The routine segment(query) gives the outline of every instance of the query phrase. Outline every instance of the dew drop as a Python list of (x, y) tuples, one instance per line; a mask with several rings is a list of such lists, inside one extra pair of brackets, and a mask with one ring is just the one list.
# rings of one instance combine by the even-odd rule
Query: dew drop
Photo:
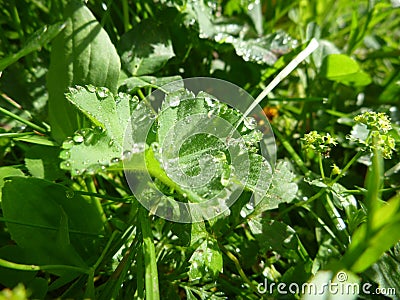
[(70, 162), (66, 161), (62, 161), (60, 164), (60, 168), (63, 169), (64, 169), (68, 170), (70, 167)]
[(132, 152), (128, 150), (125, 150), (123, 153), (122, 158), (124, 159), (128, 159), (132, 156)]
[(109, 161), (112, 163), (119, 163), (120, 162), (120, 158), (114, 158)]
[(86, 136), (90, 131), (87, 129), (81, 129), (79, 132), (79, 134), (83, 135), (81, 136)]
[(89, 167), (88, 169), (87, 167), (86, 173), (89, 175), (94, 175), (95, 173), (95, 169), (93, 167)]
[(220, 181), (223, 186), (227, 186), (229, 184), (230, 180), (230, 172), (229, 168), (224, 168), (222, 174), (221, 173), (221, 177)]
[(65, 193), (65, 194), (68, 199), (72, 199), (73, 198), (75, 193), (74, 192), (72, 189), (67, 189)]
[(84, 142), (86, 146), (87, 144), (87, 146), (93, 143), (95, 139), (95, 135), (91, 132), (89, 133), (85, 136), (85, 140)]
[(87, 91), (92, 92), (92, 93), (96, 92), (96, 87), (90, 84), (86, 86)]
[(134, 143), (131, 149), (132, 154), (133, 153), (140, 153), (144, 151), (145, 149), (146, 144), (144, 143)]
[(210, 97), (205, 97), (204, 99), (207, 104), (209, 107), (213, 107), (215, 106), (215, 102), (213, 101), (212, 100)]
[(170, 105), (171, 107), (175, 107), (179, 106), (180, 102), (180, 97), (178, 96), (172, 96), (170, 100)]
[(63, 142), (62, 147), (62, 148), (67, 150), (72, 148), (74, 144), (74, 141), (70, 138), (69, 138)]
[(250, 203), (248, 203), (245, 205), (247, 209), (252, 210), (254, 210), (254, 208), (252, 204)]
[(73, 141), (77, 143), (81, 143), (85, 140), (84, 139), (82, 135), (76, 135), (73, 137)]
[(104, 131), (103, 127), (99, 126), (95, 126), (93, 130), (94, 134), (102, 134)]
[(62, 150), (59, 157), (64, 160), (67, 159), (69, 159), (71, 154), (70, 151), (66, 150), (63, 151)]
[(245, 127), (251, 130), (255, 129), (257, 126), (257, 121), (252, 117), (247, 117), (244, 119), (244, 123)]
[(69, 93), (73, 94), (77, 94), (78, 92), (79, 91), (75, 88), (71, 87), (69, 87)]
[(108, 94), (109, 90), (107, 88), (103, 87), (99, 88), (96, 91), (97, 96), (102, 99), (106, 98)]
[(153, 152), (159, 152), (160, 148), (159, 144), (156, 142), (155, 142), (151, 144), (151, 149), (152, 147)]

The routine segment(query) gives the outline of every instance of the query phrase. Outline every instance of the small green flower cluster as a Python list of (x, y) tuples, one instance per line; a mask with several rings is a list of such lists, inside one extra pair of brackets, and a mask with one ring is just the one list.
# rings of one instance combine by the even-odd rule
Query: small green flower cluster
[(390, 119), (385, 113), (381, 113), (373, 112), (368, 111), (356, 116), (353, 120), (357, 123), (364, 124), (370, 131), (370, 135), (365, 141), (359, 140), (358, 141), (366, 146), (370, 150), (376, 148), (381, 151), (384, 158), (390, 160), (393, 150), (395, 150), (395, 141), (393, 137), (388, 134), (392, 128)]
[(325, 158), (329, 157), (330, 153), (331, 147), (336, 145), (337, 143), (335, 139), (328, 133), (324, 134), (324, 135), (319, 133), (316, 131), (312, 131), (307, 134), (306, 133), (302, 139), (304, 143), (304, 149), (308, 150), (312, 150), (316, 152), (321, 153)]
[(381, 112), (380, 113), (368, 111), (354, 117), (354, 121), (357, 123), (365, 124), (369, 130), (373, 131), (377, 131), (382, 134), (387, 134), (389, 130), (393, 129), (392, 128), (390, 119), (386, 114)]

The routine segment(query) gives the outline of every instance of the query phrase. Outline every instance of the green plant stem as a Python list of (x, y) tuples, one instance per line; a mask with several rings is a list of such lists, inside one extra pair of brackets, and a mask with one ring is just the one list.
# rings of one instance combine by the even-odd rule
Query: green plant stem
[(13, 17), (14, 21), (14, 25), (16, 26), (19, 37), (20, 40), (23, 41), (25, 40), (24, 32), (21, 25), (21, 20), (19, 16), (18, 10), (16, 5), (15, 2), (12, 8), (11, 13)]
[(16, 138), (23, 137), (31, 135), (35, 135), (37, 133), (33, 132), (24, 132), (20, 133), (2, 133), (0, 134), (0, 138)]
[(278, 214), (277, 219), (280, 219), (284, 215), (296, 208), (301, 207), (306, 207), (306, 205), (311, 203), (320, 197), (326, 192), (326, 188), (321, 188), (319, 191), (307, 200), (306, 201), (298, 202), (291, 206), (286, 209), (280, 213)]
[(316, 214), (310, 209), (312, 208), (304, 207), (317, 221), (326, 231), (342, 248), (342, 249), (346, 249), (346, 247), (342, 242), (335, 234), (325, 222)]
[[(97, 209), (103, 222), (105, 230), (109, 232), (111, 232), (107, 219), (107, 217), (103, 209), (103, 208), (99, 199), (93, 196), (90, 196), (91, 201), (92, 201)], [(94, 194), (97, 192), (94, 181), (94, 177), (86, 177), (85, 180), (86, 187), (89, 193)]]
[(345, 166), (339, 174), (332, 180), (330, 184), (331, 186), (343, 177), (351, 166), (365, 153), (363, 152), (357, 152), (352, 158)]
[(129, 247), (129, 249), (125, 252), (124, 256), (111, 276), (106, 287), (104, 292), (99, 299), (114, 299), (118, 298), (118, 293), (119, 295), (121, 289), (121, 285), (124, 281), (128, 273), (132, 266), (135, 256), (138, 252), (140, 244), (137, 238), (141, 233), (136, 236), (136, 238)]
[(325, 178), (325, 177), (323, 165), (323, 161), (321, 153), (318, 153), (318, 159), (320, 171), (321, 176), (324, 182)]
[(323, 201), (323, 205), (325, 208), (329, 216), (331, 216), (332, 223), (334, 224), (339, 234), (345, 241), (349, 234), (346, 229), (346, 225), (341, 216), (339, 212), (333, 203), (331, 199), (328, 194), (325, 194), (326, 201)]
[(144, 262), (143, 261), (143, 251), (139, 251), (137, 254), (136, 262), (137, 270), (136, 274), (137, 278), (137, 287), (135, 295), (135, 299), (142, 300), (146, 299), (145, 298), (145, 284), (144, 279), (145, 275), (143, 267)]
[(137, 92), (137, 93), (142, 101), (143, 100), (146, 98), (146, 97), (141, 90), (142, 89), (138, 89)]
[(47, 131), (43, 128), (29, 121), (24, 119), (13, 113), (7, 110), (2, 107), (0, 107), (0, 112), (22, 123), (43, 134), (47, 133)]
[(98, 198), (112, 201), (116, 202), (125, 203), (131, 203), (130, 199), (134, 199), (133, 198), (132, 196), (125, 197), (123, 198), (110, 196), (97, 193), (88, 192), (82, 191), (74, 191), (75, 194), (83, 195), (88, 196), (94, 197)]
[(122, 1), (123, 17), (124, 30), (125, 32), (129, 31), (130, 27), (129, 12), (129, 5), (127, 0), (124, 0)]
[(93, 271), (95, 271), (100, 265), (102, 261), (106, 255), (112, 244), (112, 243), (117, 235), (120, 234), (116, 231), (114, 231), (111, 235), (105, 247), (100, 256), (97, 260), (96, 262), (92, 267)]
[(305, 176), (309, 176), (311, 175), (311, 171), (305, 166), (305, 164), (300, 157), (296, 152), (287, 139), (281, 134), (279, 132), (276, 128), (272, 128), (274, 129), (274, 133), (278, 138), (281, 141), (282, 145), (286, 150), (289, 153), (296, 164), (298, 166)]
[(29, 265), (16, 263), (12, 262), (2, 259), (0, 259), (0, 266), (3, 267), (16, 270), (27, 271), (39, 271), (60, 270), (66, 270), (73, 271), (86, 274), (89, 274), (90, 270), (75, 266), (63, 265), (45, 265), (41, 266), (35, 265)]
[(370, 237), (373, 226), (372, 221), (376, 211), (379, 206), (379, 200), (381, 196), (380, 189), (382, 184), (383, 172), (383, 161), (382, 154), (379, 150), (377, 146), (377, 138), (374, 138), (373, 141), (374, 148), (374, 153), (372, 159), (372, 165), (368, 171), (366, 180), (367, 186), (366, 186), (368, 191), (366, 196), (367, 216), (367, 230), (366, 237)]
[[(55, 227), (47, 226), (39, 224), (35, 224), (27, 222), (22, 222), (9, 219), (2, 217), (0, 217), (0, 222), (4, 222), (21, 225), (27, 226), (35, 228), (47, 229), (48, 230), (58, 231), (59, 229), (59, 227)], [(69, 233), (72, 234), (77, 234), (91, 236), (100, 238), (104, 236), (102, 235), (101, 235), (89, 232), (85, 232), (71, 229), (69, 229)]]
[(146, 299), (151, 300), (156, 300), (160, 299), (158, 278), (158, 274), (156, 258), (155, 249), (151, 227), (150, 218), (149, 220), (148, 211), (143, 207), (139, 207), (139, 221), (141, 225), (141, 229), (143, 237), (143, 251), (145, 270), (145, 285)]
[[(315, 194), (307, 200), (302, 202), (299, 202), (289, 207), (280, 213), (279, 216), (285, 215), (286, 214), (294, 209), (298, 207), (304, 206), (314, 201), (320, 197), (325, 193), (327, 188), (325, 187), (319, 190), (317, 194)], [(329, 186), (333, 186), (338, 180), (342, 178), (350, 167), (362, 156), (363, 152), (357, 152), (341, 171), (341, 173), (336, 176), (329, 184)], [(296, 156), (298, 154), (294, 152)], [(290, 144), (287, 146), (291, 147)], [(303, 164), (305, 163), (300, 160)], [(292, 150), (294, 151), (293, 147)]]
[(258, 292), (257, 288), (249, 279), (246, 275), (241, 266), (239, 261), (234, 254), (233, 254), (222, 245), (220, 245), (220, 247), (227, 256), (234, 264), (237, 270), (237, 271), (244, 282), (246, 282), (253, 291), (255, 293), (259, 296), (261, 297), (262, 295)]

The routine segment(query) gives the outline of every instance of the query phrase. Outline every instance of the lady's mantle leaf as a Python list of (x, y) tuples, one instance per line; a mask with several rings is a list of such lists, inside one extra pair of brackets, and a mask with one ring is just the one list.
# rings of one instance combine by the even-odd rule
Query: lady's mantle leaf
[[(95, 127), (82, 129), (76, 132), (74, 136), (66, 140), (63, 144), (63, 150), (60, 155), (63, 160), (61, 167), (71, 171), (72, 175), (79, 175), (86, 172), (93, 173), (118, 162), (123, 159), (124, 153), (124, 144), (125, 130), (128, 130), (131, 118), (136, 123), (131, 125), (140, 127), (140, 121), (147, 122), (150, 117), (150, 112), (144, 105), (138, 104), (138, 100), (126, 94), (120, 93), (115, 97), (107, 88), (99, 88), (92, 86), (84, 87), (78, 86), (75, 88), (71, 88), (66, 97), (70, 102), (90, 120)], [(137, 145), (128, 138), (126, 145), (127, 151), (144, 151), (144, 145)]]

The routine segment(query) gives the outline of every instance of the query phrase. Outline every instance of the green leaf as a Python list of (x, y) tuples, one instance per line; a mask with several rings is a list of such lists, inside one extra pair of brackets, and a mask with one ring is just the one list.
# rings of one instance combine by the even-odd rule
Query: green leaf
[[(183, 83), (181, 76), (156, 77), (152, 76), (139, 76), (137, 77), (130, 77), (122, 81), (120, 88), (121, 91), (131, 94), (135, 92), (139, 89), (147, 87), (154, 87), (158, 88), (171, 83), (176, 82)], [(183, 88), (183, 86), (180, 87)]]
[[(96, 240), (92, 238), (101, 233), (103, 225), (100, 215), (94, 204), (88, 202), (63, 186), (40, 179), (34, 178), (13, 177), (4, 184), (2, 207), (7, 226), (13, 240), (23, 249), (29, 250), (30, 264), (57, 264), (77, 266), (86, 268), (85, 260), (92, 259), (96, 249)], [(54, 273), (61, 274), (63, 270), (59, 270)]]
[[(352, 267), (352, 271), (357, 272), (361, 272), (367, 269), (374, 263), (388, 250), (395, 244), (400, 240), (400, 221), (391, 223), (380, 229), (378, 233), (368, 240), (368, 244), (366, 248), (361, 255), (358, 255), (353, 263)], [(349, 253), (353, 252), (354, 256), (359, 253), (356, 252), (354, 247), (349, 247)], [(355, 241), (356, 239), (357, 236), (353, 236)], [(399, 219), (399, 216), (396, 218)], [(366, 236), (363, 237), (366, 238)]]
[(223, 269), (223, 262), (222, 253), (219, 248), (216, 240), (210, 237), (209, 237), (204, 241), (202, 242), (192, 255), (189, 261), (190, 263), (190, 268), (188, 274), (190, 280), (197, 280), (201, 279), (205, 280), (208, 278), (216, 278)]
[(25, 45), (18, 52), (0, 60), (0, 71), (4, 70), (7, 67), (17, 61), (21, 58), (29, 54), (34, 51), (40, 50), (40, 48), (47, 44), (61, 32), (65, 27), (65, 23), (59, 21), (58, 23), (48, 26), (47, 25), (37, 31), (30, 36)]
[(352, 237), (352, 241), (348, 249), (343, 258), (344, 264), (351, 266), (352, 271), (357, 272), (361, 272), (367, 269), (381, 257), (385, 251), (389, 250), (390, 248), (400, 240), (400, 196), (396, 196), (375, 211), (373, 215), (368, 217), (372, 218), (370, 230), (367, 230), (368, 224), (364, 223), (361, 227), (356, 230)]
[(32, 176), (52, 181), (64, 177), (64, 172), (60, 170), (59, 165), (61, 160), (58, 158), (60, 150), (58, 148), (38, 145), (28, 148), (30, 149), (26, 152), (25, 159), (25, 164), (29, 172)]
[[(384, 253), (380, 259), (367, 270), (365, 272), (366, 275), (377, 283), (378, 283), (379, 287), (387, 289), (393, 288), (397, 291), (400, 290), (400, 261), (391, 255)], [(398, 299), (398, 295), (397, 297), (393, 299)]]
[(322, 63), (321, 69), (320, 71), (323, 76), (330, 80), (339, 82), (348, 85), (363, 86), (367, 85), (371, 83), (371, 79), (369, 75), (363, 71), (361, 69), (357, 62), (348, 56), (343, 54), (330, 54), (325, 57)]
[[(19, 283), (26, 283), (30, 281), (36, 276), (37, 272), (16, 270), (0, 267), (0, 283), (5, 286), (11, 288), (15, 286)], [(0, 258), (11, 262), (24, 264), (26, 263), (29, 252), (25, 251), (19, 247), (15, 245), (8, 245), (0, 248)]]
[(360, 68), (357, 62), (348, 56), (343, 54), (332, 54), (325, 57), (322, 74), (329, 79), (333, 80), (356, 73), (360, 70)]
[(3, 166), (5, 167), (0, 167), (0, 202), (1, 204), (2, 194), (2, 189), (4, 185), (4, 182), (5, 178), (12, 176), (24, 176), (24, 174), (21, 170), (11, 166)]
[(120, 40), (119, 49), (123, 66), (131, 75), (136, 76), (150, 74), (154, 73), (162, 68), (168, 60), (175, 56), (172, 45), (170, 35), (165, 26), (163, 26), (150, 19), (145, 19), (131, 30), (123, 35)]
[[(157, 141), (163, 148), (163, 164), (169, 167), (164, 171), (176, 182), (190, 187), (191, 190), (204, 199), (209, 199), (217, 195), (227, 185), (232, 185), (232, 189), (237, 189), (230, 179), (236, 178), (242, 185), (253, 191), (261, 190), (264, 195), (266, 189), (260, 183), (269, 183), (267, 179), (272, 177), (267, 173), (261, 173), (261, 169), (270, 170), (263, 157), (248, 150), (253, 147), (256, 152), (256, 146), (259, 140), (251, 134), (257, 132), (249, 130), (242, 124), (239, 130), (246, 133), (241, 140), (237, 132), (231, 139), (232, 143), (228, 145), (223, 141), (231, 134), (234, 124), (240, 119), (241, 113), (230, 108), (226, 104), (220, 103), (211, 95), (200, 91), (197, 96), (186, 90), (182, 89), (167, 94), (158, 119)], [(206, 181), (206, 185), (199, 183)]]
[(33, 144), (48, 146), (59, 146), (59, 144), (52, 140), (48, 137), (36, 135), (26, 135), (28, 136), (14, 138), (14, 140), (22, 141), (25, 142)]
[(298, 186), (294, 181), (296, 175), (292, 172), (290, 163), (287, 161), (279, 161), (276, 166), (276, 168), (272, 176), (272, 180), (271, 185), (265, 196), (260, 203), (256, 208), (257, 212), (260, 212), (273, 209), (278, 208), (279, 204), (284, 203), (290, 203), (296, 196), (298, 190)]
[(30, 295), (31, 299), (44, 299), (47, 293), (48, 289), (48, 283), (46, 279), (45, 278), (37, 277), (35, 278), (27, 284), (27, 288), (32, 294)]
[(275, 251), (284, 257), (292, 258), (296, 258), (300, 257), (296, 254), (296, 249), (298, 249), (298, 242), (295, 230), (289, 226), (281, 222), (278, 222), (273, 220), (269, 220), (260, 217), (256, 218), (252, 218), (248, 221), (249, 227), (252, 233), (258, 242), (262, 251)]
[[(238, 56), (242, 57), (244, 61), (254, 62), (260, 64), (274, 65), (280, 55), (290, 52), (297, 44), (297, 41), (291, 37), (285, 32), (281, 30), (258, 38), (247, 38), (253, 34), (257, 36), (261, 35), (262, 31), (261, 16), (261, 10), (260, 3), (255, 2), (249, 5), (250, 9), (246, 9), (253, 24), (247, 24), (243, 22), (239, 22), (235, 19), (231, 19), (219, 18), (214, 15), (211, 7), (202, 1), (188, 2), (185, 8), (187, 13), (185, 17), (188, 24), (195, 20), (197, 24), (200, 38), (205, 38), (212, 39), (221, 44), (231, 44), (234, 48)], [(249, 34), (249, 27), (254, 25), (255, 29)]]
[(64, 161), (60, 164), (63, 169), (70, 170), (74, 176), (99, 171), (112, 164), (119, 163), (124, 157), (124, 149), (132, 154), (136, 151), (144, 151), (145, 145), (141, 144), (135, 144), (132, 139), (126, 139), (124, 144), (125, 131), (129, 130), (128, 125), (133, 121), (131, 125), (138, 129), (135, 131), (138, 135), (140, 128), (145, 128), (141, 122), (148, 123), (151, 118), (151, 113), (147, 107), (138, 103), (137, 98), (121, 93), (114, 97), (108, 89), (95, 87), (90, 85), (85, 87), (78, 86), (71, 88), (66, 97), (76, 108), (92, 122), (95, 127), (91, 128), (85, 128), (77, 131), (73, 137), (66, 140), (63, 144), (63, 149), (59, 155)]
[(66, 26), (64, 30), (54, 39), (51, 54), (51, 61), (47, 78), (47, 82), (49, 97), (49, 121), (52, 128), (52, 135), (55, 140), (59, 142), (63, 141), (66, 137), (70, 136), (78, 129), (85, 127), (84, 120), (64, 97), (67, 87), (75, 85), (81, 85), (90, 83), (96, 86), (108, 87), (114, 93), (117, 89), (118, 80), (120, 69), (120, 59), (106, 32), (101, 26), (88, 8), (80, 1), (73, 1), (69, 2), (65, 10)]
[(222, 39), (222, 41), (230, 41), (234, 47), (237, 55), (241, 56), (243, 60), (257, 63), (258, 64), (274, 65), (280, 55), (290, 52), (293, 47), (297, 44), (297, 41), (292, 38), (286, 33), (282, 31), (277, 32), (255, 39), (232, 39), (227, 36)]

